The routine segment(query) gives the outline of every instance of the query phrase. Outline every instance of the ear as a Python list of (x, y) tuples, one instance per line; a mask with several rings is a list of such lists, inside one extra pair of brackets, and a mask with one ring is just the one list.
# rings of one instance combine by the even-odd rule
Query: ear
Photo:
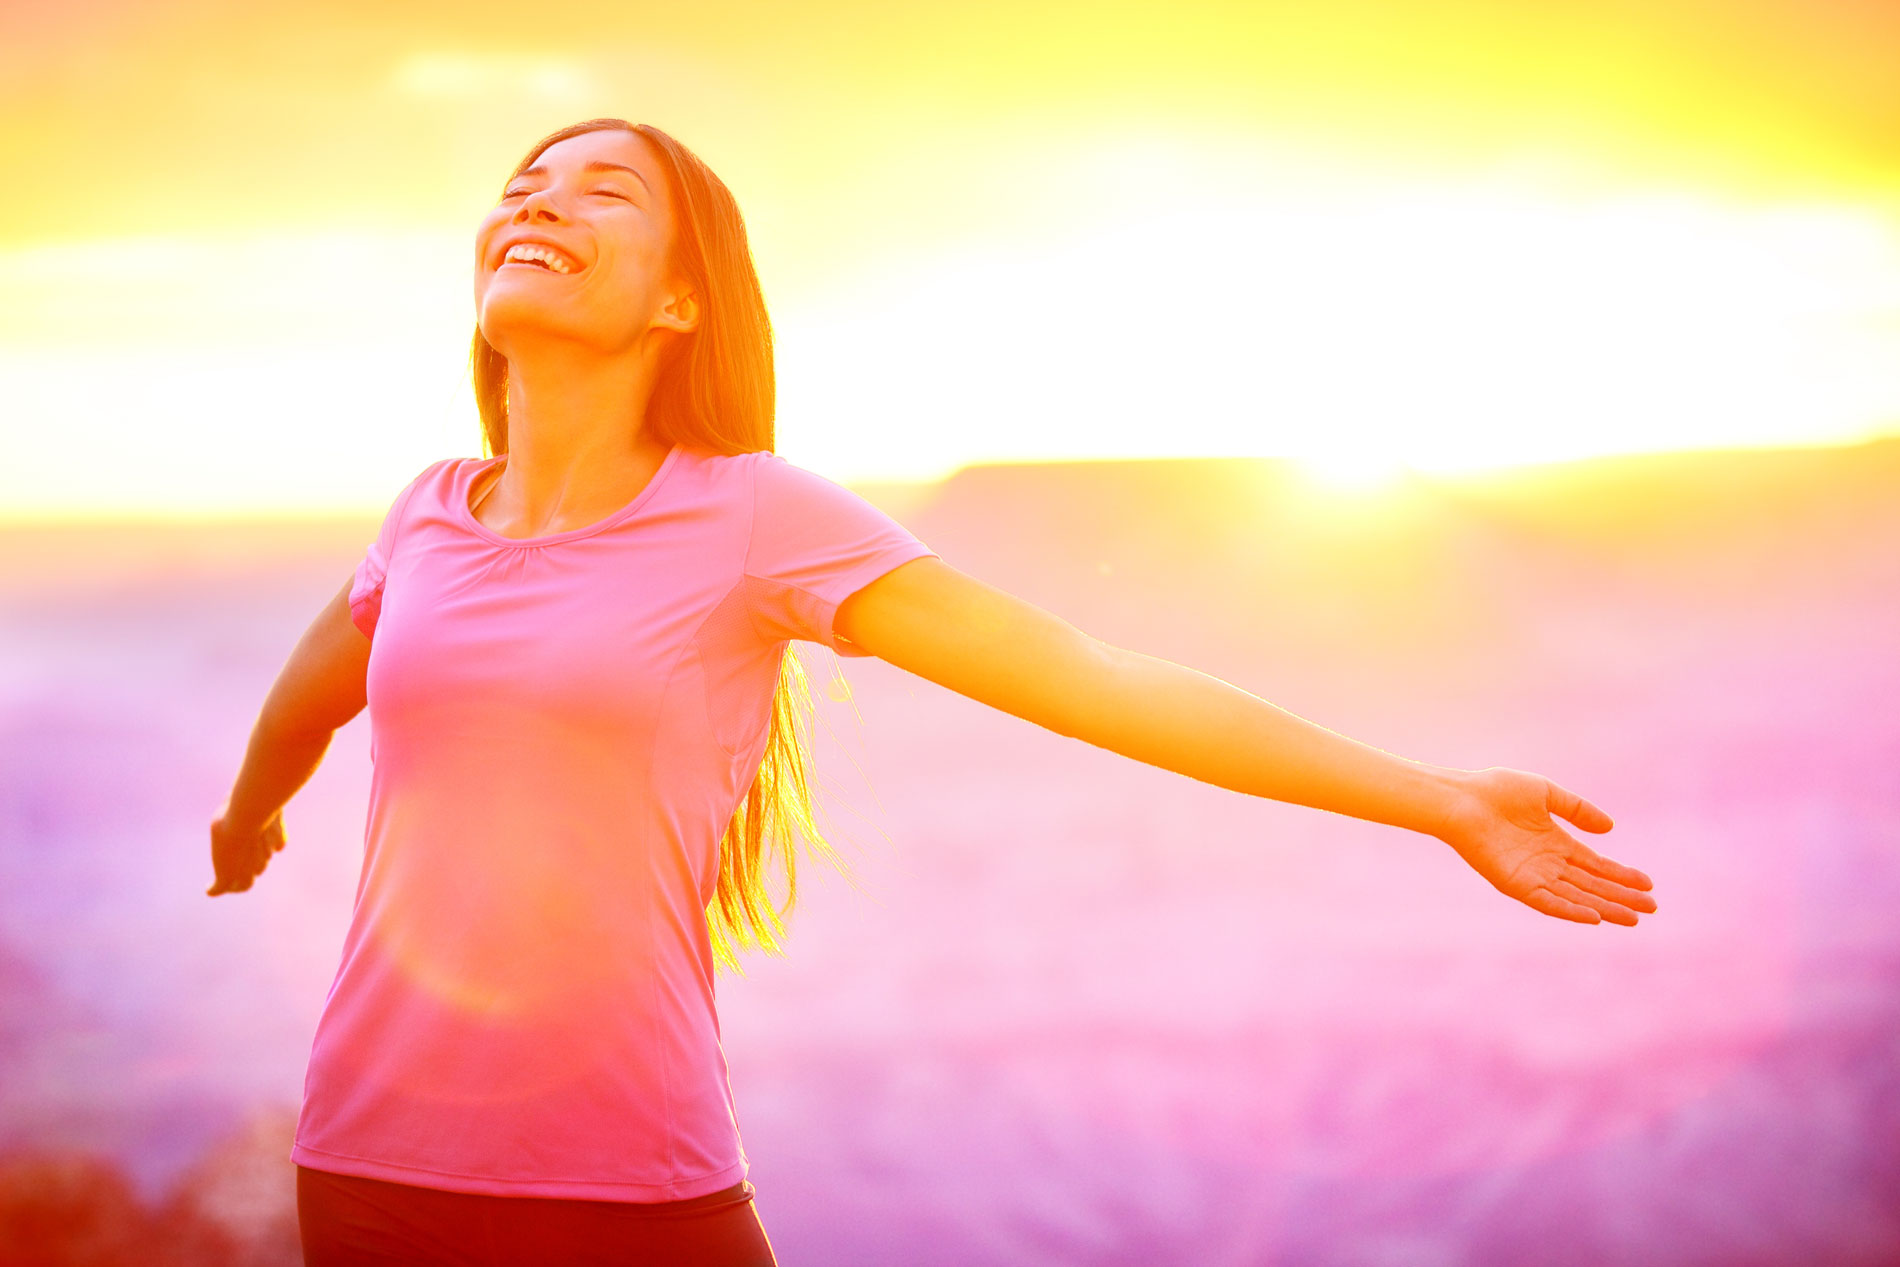
[(695, 330), (700, 320), (701, 308), (697, 294), (688, 287), (670, 292), (652, 321), (654, 326), (684, 334)]

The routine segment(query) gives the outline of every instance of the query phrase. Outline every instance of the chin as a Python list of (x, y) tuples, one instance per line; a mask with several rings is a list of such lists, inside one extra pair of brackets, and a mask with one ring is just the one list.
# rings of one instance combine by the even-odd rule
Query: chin
[(501, 288), (491, 288), (479, 308), (478, 325), (484, 337), (497, 351), (507, 355), (507, 345), (518, 337), (555, 337), (591, 341), (588, 330), (576, 323), (572, 314), (559, 306), (550, 304), (545, 297), (510, 293)]

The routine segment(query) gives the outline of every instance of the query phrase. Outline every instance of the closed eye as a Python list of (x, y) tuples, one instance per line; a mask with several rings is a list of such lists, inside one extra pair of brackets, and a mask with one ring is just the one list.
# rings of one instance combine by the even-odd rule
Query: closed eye
[(613, 196), (631, 202), (633, 201), (631, 197), (620, 190), (610, 187), (600, 187), (590, 192)]

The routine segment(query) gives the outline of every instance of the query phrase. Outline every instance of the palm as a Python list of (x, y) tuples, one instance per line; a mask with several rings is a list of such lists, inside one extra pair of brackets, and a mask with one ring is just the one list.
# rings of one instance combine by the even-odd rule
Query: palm
[(1610, 922), (1634, 927), (1639, 914), (1657, 910), (1647, 875), (1600, 855), (1562, 829), (1556, 815), (1589, 832), (1606, 832), (1612, 825), (1607, 813), (1536, 774), (1494, 768), (1471, 776), (1464, 805), (1448, 819), (1440, 834), (1468, 864), (1501, 892), (1544, 914), (1585, 923)]

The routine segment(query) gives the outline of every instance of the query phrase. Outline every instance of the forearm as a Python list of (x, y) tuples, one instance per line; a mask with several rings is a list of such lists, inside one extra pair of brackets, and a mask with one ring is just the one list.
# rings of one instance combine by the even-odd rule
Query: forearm
[(1351, 739), (1303, 719), (1233, 685), (1183, 665), (1102, 643), (1105, 651), (1092, 675), (1091, 689), (1077, 694), (1084, 702), (1063, 731), (1096, 746), (1224, 788), (1435, 835), (1450, 809), (1459, 801), (1462, 771), (1416, 763)]
[(318, 768), (336, 732), (366, 707), (365, 690), (369, 642), (354, 625), (348, 601), (354, 578), (336, 592), (300, 639), (266, 696), (223, 816), (228, 823), (246, 829), (259, 829), (281, 810)]
[(250, 829), (260, 828), (283, 809), (293, 795), (307, 783), (320, 765), (335, 732), (321, 729), (295, 729), (275, 722), (268, 707), (253, 729), (245, 756), (222, 816), (227, 823)]

